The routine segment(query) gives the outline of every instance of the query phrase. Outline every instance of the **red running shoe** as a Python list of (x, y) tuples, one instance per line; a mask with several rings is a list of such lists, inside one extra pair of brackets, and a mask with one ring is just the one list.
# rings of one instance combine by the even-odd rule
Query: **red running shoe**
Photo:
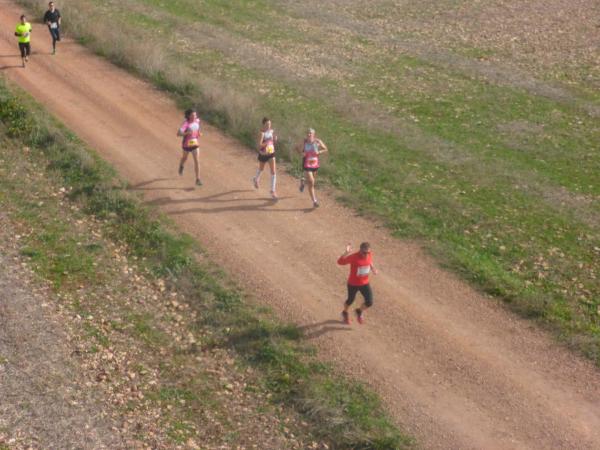
[(363, 313), (362, 315), (362, 310), (358, 309), (355, 309), (355, 313), (357, 317), (357, 321), (359, 324), (363, 324), (364, 322)]
[(345, 324), (350, 325), (350, 319), (349, 315), (347, 311), (342, 311), (342, 315), (343, 321)]

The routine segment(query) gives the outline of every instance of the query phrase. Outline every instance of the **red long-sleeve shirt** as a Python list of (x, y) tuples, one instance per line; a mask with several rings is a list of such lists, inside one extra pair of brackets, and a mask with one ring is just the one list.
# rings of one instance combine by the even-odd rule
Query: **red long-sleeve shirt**
[(349, 255), (340, 257), (337, 262), (340, 265), (346, 265), (350, 264), (350, 271), (348, 279), (348, 284), (355, 286), (362, 286), (369, 283), (369, 274), (371, 269), (372, 259), (372, 255), (369, 251), (368, 255), (363, 255), (360, 251)]

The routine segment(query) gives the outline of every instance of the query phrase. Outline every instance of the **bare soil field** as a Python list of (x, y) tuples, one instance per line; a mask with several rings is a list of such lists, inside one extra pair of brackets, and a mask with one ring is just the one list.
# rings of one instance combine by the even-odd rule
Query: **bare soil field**
[(333, 26), (350, 31), (359, 29), (364, 34), (376, 37), (381, 44), (424, 54), (448, 51), (469, 51), (468, 56), (475, 57), (487, 64), (500, 63), (505, 67), (509, 64), (547, 80), (562, 80), (570, 84), (586, 85), (591, 88), (597, 88), (600, 81), (600, 54), (598, 50), (600, 5), (592, 0), (567, 1), (563, 0), (517, 2), (502, 0), (487, 2), (475, 0), (453, 1), (392, 2), (384, 0), (374, 0), (367, 3), (354, 1), (332, 1), (320, 2), (310, 0), (301, 4), (290, 1), (284, 2), (289, 9), (308, 19), (316, 11)]

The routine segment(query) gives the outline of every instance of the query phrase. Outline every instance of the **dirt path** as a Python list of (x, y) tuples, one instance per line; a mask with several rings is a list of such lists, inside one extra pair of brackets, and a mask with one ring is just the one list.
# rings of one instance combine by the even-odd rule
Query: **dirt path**
[[(258, 193), (251, 188), (250, 179), (255, 170), (255, 159), (247, 150), (214, 129), (206, 128), (201, 154), (205, 186), (194, 190), (190, 163), (183, 177), (177, 177), (178, 141), (174, 135), (182, 114), (166, 96), (69, 41), (62, 42), (57, 56), (49, 56), (50, 40), (42, 26), (34, 26), (34, 55), (27, 69), (14, 68), (19, 62), (13, 35), (5, 31), (0, 38), (0, 62), (6, 75), (26, 89), (117, 168), (148, 201), (172, 217), (182, 229), (196, 237), (216, 262), (238, 277), (243, 285), (263, 303), (272, 306), (281, 317), (305, 326), (307, 335), (317, 344), (325, 358), (332, 359), (351, 374), (366, 380), (381, 394), (394, 417), (427, 448), (600, 448), (600, 372), (587, 362), (573, 356), (527, 322), (520, 320), (439, 268), (414, 245), (390, 238), (386, 230), (338, 205), (331, 196), (321, 194), (322, 208), (313, 212), (307, 194), (299, 195), (296, 180), (282, 173), (278, 176), (281, 201), (274, 205), (268, 198), (267, 177)], [(343, 326), (338, 320), (345, 289), (346, 268), (337, 267), (335, 261), (348, 240), (357, 245), (362, 239), (371, 241), (381, 274), (373, 280), (376, 300), (364, 326)], [(20, 11), (6, 2), (0, 12), (0, 23), (4, 30), (12, 30)]]

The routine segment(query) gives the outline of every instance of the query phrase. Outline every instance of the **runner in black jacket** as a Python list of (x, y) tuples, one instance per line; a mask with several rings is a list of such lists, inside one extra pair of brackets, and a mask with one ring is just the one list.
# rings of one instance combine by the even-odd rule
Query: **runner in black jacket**
[(61, 16), (59, 10), (55, 8), (54, 2), (50, 1), (48, 5), (49, 7), (44, 16), (44, 23), (46, 23), (49, 29), (52, 39), (52, 44), (53, 50), (52, 54), (56, 54), (56, 42), (60, 40), (60, 34)]

